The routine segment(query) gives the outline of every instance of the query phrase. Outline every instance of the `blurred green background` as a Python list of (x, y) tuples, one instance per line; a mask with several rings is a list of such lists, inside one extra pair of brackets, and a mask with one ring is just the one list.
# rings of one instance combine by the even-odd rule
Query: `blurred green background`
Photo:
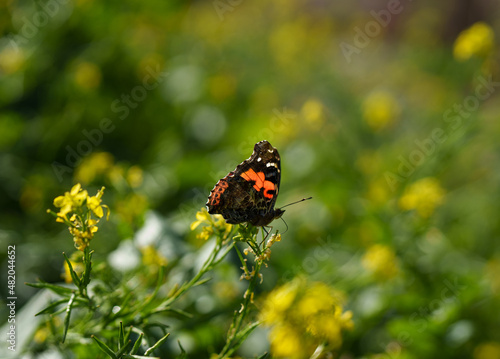
[[(267, 138), (281, 153), (282, 180), (278, 207), (311, 195), (314, 200), (289, 207), (283, 217), (289, 228), (275, 248), (261, 288), (263, 294), (301, 274), (311, 281), (322, 281), (344, 293), (347, 308), (353, 312), (354, 328), (344, 334), (342, 346), (333, 354), (347, 358), (500, 358), (500, 166), (500, 118), (498, 48), (500, 9), (495, 1), (283, 1), (102, 1), (84, 0), (0, 1), (0, 239), (2, 298), (7, 297), (7, 245), (16, 245), (18, 309), (37, 291), (22, 284), (40, 277), (49, 282), (62, 281), (62, 252), (74, 250), (69, 233), (46, 213), (54, 198), (79, 182), (92, 193), (106, 185), (104, 201), (112, 210), (112, 220), (104, 225), (93, 243), (96, 260), (112, 260), (115, 251), (153, 221), (163, 228), (157, 244), (169, 261), (203, 246), (188, 229), (215, 183), (251, 154), (254, 143)], [(203, 329), (211, 327), (206, 321), (183, 328), (184, 347), (195, 353), (220, 348), (229, 321), (224, 321), (216, 335)], [(204, 299), (229, 313), (236, 309), (220, 298), (241, 296), (238, 266), (227, 266)], [(257, 332), (240, 354), (251, 357), (268, 349), (265, 331)], [(8, 317), (5, 305), (1, 306), (2, 322)], [(282, 221), (275, 221), (275, 229), (286, 230)]]

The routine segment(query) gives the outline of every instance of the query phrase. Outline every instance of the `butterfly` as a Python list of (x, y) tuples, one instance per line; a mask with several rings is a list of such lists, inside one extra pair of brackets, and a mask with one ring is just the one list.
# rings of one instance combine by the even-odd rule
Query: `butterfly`
[(277, 149), (272, 146), (268, 141), (264, 140), (255, 144), (252, 155), (236, 167), (236, 169), (218, 181), (210, 193), (206, 205), (210, 214), (221, 214), (228, 224), (237, 224), (247, 222), (255, 226), (266, 226), (274, 220), (281, 217), (285, 211), (279, 208), (274, 208), (279, 191), (281, 175), (280, 156)]

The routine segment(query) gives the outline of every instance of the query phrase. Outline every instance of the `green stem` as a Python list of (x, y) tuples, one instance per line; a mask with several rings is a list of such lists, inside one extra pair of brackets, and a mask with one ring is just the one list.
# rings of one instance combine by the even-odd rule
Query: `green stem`
[[(252, 279), (251, 277), (248, 287), (244, 295), (244, 300), (241, 309), (235, 313), (231, 326), (228, 332), (228, 337), (224, 347), (217, 358), (222, 359), (227, 358), (233, 354), (237, 349), (241, 343), (242, 332), (240, 333), (243, 323), (250, 310), (250, 306), (253, 302), (253, 294), (258, 283), (260, 270), (263, 262), (259, 260), (256, 260), (254, 266)], [(256, 256), (261, 255), (259, 246), (255, 252), (255, 242), (253, 236), (247, 242), (254, 251)], [(240, 254), (239, 256), (244, 268), (247, 268), (243, 258)], [(253, 324), (251, 330), (256, 327)], [(247, 330), (243, 331), (246, 335)]]
[[(157, 312), (164, 311), (183, 294), (192, 287), (199, 282), (203, 275), (209, 271), (223, 259), (231, 249), (235, 245), (232, 243), (222, 251), (223, 247), (221, 243), (218, 242), (209, 257), (205, 262), (199, 272), (187, 283), (185, 283), (178, 289), (161, 305), (151, 312), (148, 316)], [(218, 259), (220, 253), (222, 253)]]
[(259, 279), (259, 274), (262, 264), (259, 260), (255, 263), (254, 274), (250, 280), (249, 285), (244, 295), (244, 300), (241, 308), (239, 311), (235, 312), (235, 316), (228, 332), (228, 337), (225, 345), (217, 358), (220, 359), (227, 358), (233, 354), (235, 350), (239, 347), (238, 339), (238, 335), (245, 319), (250, 310), (250, 305), (253, 301), (253, 294), (256, 286)]

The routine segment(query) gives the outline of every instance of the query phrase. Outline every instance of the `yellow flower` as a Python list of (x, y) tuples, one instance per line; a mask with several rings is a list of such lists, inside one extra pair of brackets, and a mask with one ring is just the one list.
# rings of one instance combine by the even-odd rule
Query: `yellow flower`
[(396, 256), (393, 250), (388, 246), (380, 244), (377, 244), (370, 247), (364, 255), (362, 259), (362, 264), (365, 268), (373, 273), (378, 279), (385, 280), (390, 279), (396, 276), (398, 272), (398, 267), (397, 263)]
[(483, 22), (477, 22), (467, 29), (461, 32), (455, 41), (453, 52), (455, 58), (460, 61), (466, 60), (474, 56), (481, 57), (485, 57), (492, 53), (494, 46), (494, 33), (492, 28), (487, 24)]
[(489, 260), (486, 264), (484, 269), (485, 273), (485, 278), (489, 284), (492, 291), (496, 295), (500, 295), (500, 276), (497, 274), (500, 273), (500, 259), (494, 258)]
[(57, 215), (61, 218), (66, 219), (66, 215), (70, 212), (82, 206), (83, 202), (88, 196), (88, 192), (85, 190), (81, 191), (81, 185), (78, 183), (72, 187), (71, 192), (65, 192), (64, 196), (59, 196), (55, 198), (53, 203), (55, 207), (61, 208)]
[(273, 327), (269, 335), (271, 343), (271, 352), (274, 356), (279, 357), (298, 359), (306, 357), (305, 349), (303, 342), (301, 333), (297, 331), (298, 328), (288, 325), (279, 325), (274, 327)]
[(442, 204), (445, 192), (436, 179), (428, 177), (429, 178), (423, 178), (412, 184), (406, 189), (399, 201), (400, 208), (404, 210), (416, 210), (419, 215), (424, 218), (430, 217), (438, 206)]
[(202, 210), (196, 213), (196, 221), (192, 222), (190, 226), (190, 229), (193, 230), (197, 228), (200, 224), (205, 223), (209, 224), (211, 222), (211, 218), (209, 213), (208, 212), (204, 207)]
[(136, 188), (140, 186), (142, 184), (143, 180), (143, 173), (142, 169), (138, 166), (132, 166), (128, 169), (127, 174), (127, 181), (132, 188)]
[(328, 310), (335, 307), (338, 303), (338, 301), (333, 294), (332, 289), (325, 284), (320, 282), (312, 284), (308, 289), (306, 293), (299, 302), (297, 306), (297, 309), (301, 316), (305, 317), (314, 315), (322, 311)]
[(325, 121), (324, 107), (322, 103), (314, 99), (310, 99), (302, 106), (301, 113), (309, 127), (315, 130), (318, 130), (322, 128)]
[[(109, 208), (105, 205), (101, 203), (101, 198), (103, 194), (104, 188), (103, 186), (94, 197), (89, 197), (87, 191), (82, 189), (79, 183), (72, 187), (71, 192), (66, 192), (63, 196), (59, 196), (54, 199), (54, 205), (61, 209), (57, 214), (49, 210), (47, 211), (57, 217), (56, 221), (66, 223), (69, 227), (69, 232), (72, 234), (75, 246), (78, 250), (82, 251), (87, 248), (91, 240), (98, 229), (97, 224), (99, 221), (91, 218), (90, 213), (94, 213), (100, 219), (103, 215), (103, 207), (107, 209), (107, 217), (109, 220)], [(68, 220), (68, 214), (72, 215)], [(83, 205), (85, 201), (86, 206)]]
[(203, 228), (201, 233), (197, 234), (197, 239), (207, 240), (210, 236), (216, 232), (222, 235), (223, 239), (231, 232), (232, 226), (225, 221), (222, 215), (218, 214), (211, 216), (204, 207), (202, 210), (196, 213), (196, 221), (192, 222), (190, 226), (190, 230), (194, 230), (201, 224), (207, 224)]
[(494, 342), (484, 342), (486, 343), (482, 343), (476, 347), (473, 354), (473, 358), (476, 359), (500, 359), (500, 343)]
[(16, 46), (4, 46), (0, 51), (0, 72), (4, 73), (8, 75), (17, 72), (22, 69), (24, 64), (26, 60), (26, 56), (21, 48)]
[(144, 265), (149, 266), (166, 266), (167, 264), (167, 260), (154, 246), (150, 245), (149, 245), (142, 248), (141, 249), (142, 257), (142, 261)]
[(100, 68), (96, 64), (88, 62), (80, 62), (76, 67), (74, 77), (75, 83), (80, 87), (86, 90), (91, 90), (96, 88), (100, 85), (101, 81), (101, 77), (102, 77)]
[(104, 214), (103, 209), (103, 207), (107, 208), (107, 219), (109, 219), (109, 209), (107, 206), (99, 204), (102, 202), (101, 198), (103, 194), (105, 187), (102, 187), (95, 196), (87, 198), (87, 205), (88, 207), (97, 217), (102, 218)]
[(297, 278), (274, 290), (268, 295), (260, 312), (259, 317), (263, 324), (272, 327), (269, 337), (271, 344), (271, 352), (276, 357), (299, 358), (309, 358), (317, 346), (324, 343), (328, 343), (329, 350), (337, 348), (342, 344), (342, 330), (353, 328), (351, 311), (343, 312), (342, 297), (339, 292), (326, 284), (317, 282), (309, 284), (302, 278)]
[(112, 170), (114, 161), (113, 157), (110, 153), (104, 152), (97, 152), (93, 153), (82, 160), (81, 164), (76, 168), (74, 176), (75, 180), (81, 182), (85, 184), (91, 183), (97, 176), (108, 173)]
[(294, 301), (299, 289), (299, 280), (294, 280), (279, 287), (271, 292), (267, 297), (259, 317), (262, 322), (269, 325), (283, 320), (284, 313), (289, 309)]
[(389, 92), (383, 91), (377, 91), (370, 94), (364, 101), (362, 106), (363, 108), (363, 118), (370, 128), (375, 131), (380, 130), (394, 123), (400, 113), (400, 108), (398, 103), (394, 97)]

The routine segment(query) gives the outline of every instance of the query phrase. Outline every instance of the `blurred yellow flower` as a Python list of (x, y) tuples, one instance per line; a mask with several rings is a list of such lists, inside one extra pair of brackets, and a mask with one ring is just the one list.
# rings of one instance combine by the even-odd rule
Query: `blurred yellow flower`
[(317, 346), (327, 342), (329, 349), (337, 349), (342, 343), (342, 330), (353, 328), (351, 311), (343, 312), (342, 301), (342, 295), (332, 287), (320, 282), (308, 283), (303, 278), (297, 278), (277, 288), (268, 294), (260, 311), (259, 318), (262, 323), (271, 327), (269, 338), (271, 343), (271, 353), (276, 357), (299, 358), (309, 358)]
[(74, 80), (77, 85), (83, 89), (87, 90), (91, 90), (97, 88), (100, 84), (102, 75), (100, 68), (96, 64), (88, 62), (80, 62), (75, 69), (74, 76)]
[(494, 33), (492, 28), (487, 24), (483, 22), (477, 22), (467, 29), (461, 32), (455, 41), (453, 52), (455, 58), (460, 61), (463, 61), (475, 56), (482, 58), (486, 57), (493, 52), (494, 44)]
[(191, 231), (192, 230), (196, 229), (199, 225), (205, 223), (209, 224), (211, 222), (211, 218), (210, 215), (206, 209), (207, 208), (203, 208), (202, 210), (197, 212), (196, 215), (196, 221), (192, 222), (190, 226)]
[(156, 266), (158, 267), (167, 265), (167, 260), (154, 246), (150, 245), (143, 247), (140, 249), (142, 254), (142, 261), (144, 265), (149, 266)]
[(271, 33), (269, 37), (269, 44), (270, 50), (276, 62), (281, 68), (290, 70), (289, 75), (293, 76), (299, 73), (291, 70), (298, 65), (297, 58), (299, 58), (309, 40), (305, 28), (307, 28), (304, 19), (299, 17), (292, 21), (279, 23), (275, 29)]
[(275, 289), (268, 294), (260, 314), (260, 320), (267, 325), (271, 325), (276, 322), (281, 321), (284, 314), (291, 306), (294, 301), (299, 289), (299, 281), (295, 280), (287, 283)]
[(231, 231), (233, 225), (226, 223), (222, 215), (217, 214), (212, 216), (207, 212), (206, 208), (202, 208), (202, 210), (196, 213), (196, 221), (191, 223), (190, 228), (193, 232), (200, 224), (207, 224), (203, 227), (202, 232), (197, 234), (197, 239), (208, 240), (210, 236), (216, 232), (220, 234), (225, 238)]
[(309, 128), (313, 130), (319, 130), (323, 127), (325, 120), (324, 108), (323, 104), (319, 101), (315, 99), (310, 99), (306, 101), (302, 107), (301, 112), (302, 117), (304, 118)]
[(98, 153), (93, 153), (86, 157), (82, 161), (75, 171), (74, 177), (76, 181), (86, 184), (91, 183), (97, 176), (108, 173), (112, 169), (114, 162), (114, 158), (110, 153), (104, 152), (96, 152)]
[(476, 359), (500, 359), (500, 343), (496, 342), (486, 342), (479, 345), (474, 349), (473, 358)]
[(38, 344), (44, 343), (47, 339), (53, 335), (53, 331), (58, 329), (59, 328), (64, 324), (59, 316), (51, 316), (49, 320), (41, 325), (35, 332), (33, 337), (33, 341)]
[(143, 170), (138, 166), (134, 165), (129, 168), (127, 172), (127, 181), (132, 188), (136, 188), (140, 186), (142, 184), (143, 180)]
[(375, 131), (380, 130), (393, 124), (396, 120), (400, 113), (400, 107), (393, 95), (386, 91), (375, 91), (366, 97), (362, 105), (363, 111), (363, 118), (370, 128)]
[(305, 358), (309, 357), (307, 350), (303, 342), (303, 334), (297, 330), (300, 328), (289, 325), (277, 325), (271, 329), (269, 336), (271, 343), (271, 352), (274, 357), (279, 357), (297, 359)]
[(211, 96), (215, 99), (219, 101), (223, 101), (234, 95), (237, 85), (236, 79), (233, 75), (227, 74), (220, 74), (222, 75), (217, 75), (209, 79), (209, 88)]
[(115, 206), (116, 208), (116, 213), (120, 215), (121, 219), (125, 222), (130, 224), (134, 223), (138, 220), (140, 221), (147, 210), (149, 205), (148, 199), (143, 195), (136, 193), (131, 193), (124, 198), (118, 201)]
[(438, 206), (442, 203), (445, 195), (445, 191), (440, 185), (437, 179), (429, 177), (418, 180), (418, 181), (406, 188), (402, 196), (399, 200), (399, 205), (402, 210), (416, 210), (419, 215), (424, 218), (430, 217)]
[(397, 275), (399, 270), (396, 256), (393, 250), (388, 246), (380, 244), (376, 244), (368, 248), (368, 249), (363, 256), (362, 261), (362, 265), (368, 270), (373, 273), (376, 278), (382, 280), (387, 280), (393, 278)]
[(486, 278), (489, 282), (492, 292), (496, 295), (500, 295), (500, 276), (497, 274), (500, 273), (500, 261), (498, 258), (494, 258), (489, 260), (486, 264), (484, 269), (485, 271), (485, 276)]
[(22, 67), (25, 61), (25, 56), (23, 51), (21, 48), (12, 46), (5, 46), (0, 52), (0, 73), (7, 74), (11, 74), (19, 71)]

